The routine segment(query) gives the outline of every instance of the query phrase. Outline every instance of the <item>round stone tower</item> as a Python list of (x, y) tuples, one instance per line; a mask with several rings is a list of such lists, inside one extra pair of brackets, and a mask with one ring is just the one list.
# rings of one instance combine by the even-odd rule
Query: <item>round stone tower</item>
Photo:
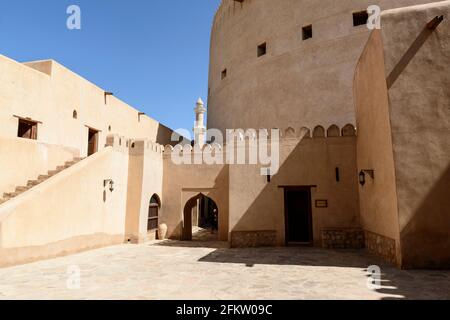
[(356, 64), (365, 45), (370, 31), (365, 24), (367, 8), (371, 5), (379, 5), (382, 10), (434, 1), (416, 0), (285, 0), (280, 1), (268, 0), (223, 0), (215, 16), (211, 34), (208, 109), (208, 128), (225, 129), (293, 128), (337, 125), (341, 128), (348, 124), (355, 124), (355, 112), (353, 104), (353, 81)]

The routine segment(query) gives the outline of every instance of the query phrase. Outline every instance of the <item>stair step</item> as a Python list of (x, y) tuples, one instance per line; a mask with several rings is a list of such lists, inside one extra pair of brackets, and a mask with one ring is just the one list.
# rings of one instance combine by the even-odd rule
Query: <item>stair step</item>
[(29, 182), (28, 180), (27, 186), (29, 187), (33, 187), (39, 184), (40, 182), (37, 180), (30, 180)]
[(15, 192), (11, 193), (4, 193), (3, 195), (3, 199), (4, 199), (8, 200), (17, 196), (19, 194)]
[(4, 193), (2, 198), (0, 198), (0, 204), (1, 204), (38, 185), (53, 176), (85, 159), (81, 157), (74, 157), (73, 160), (65, 162), (65, 165), (59, 166), (54, 170), (50, 170), (46, 175), (39, 175), (36, 180), (29, 180), (25, 186), (16, 187), (15, 192), (8, 193)]
[(48, 176), (51, 177), (59, 173), (60, 172), (62, 171), (60, 170), (50, 170), (52, 171), (48, 171)]
[(22, 193), (30, 189), (29, 188), (28, 186), (20, 186), (22, 187), (17, 187), (15, 190), (16, 193)]

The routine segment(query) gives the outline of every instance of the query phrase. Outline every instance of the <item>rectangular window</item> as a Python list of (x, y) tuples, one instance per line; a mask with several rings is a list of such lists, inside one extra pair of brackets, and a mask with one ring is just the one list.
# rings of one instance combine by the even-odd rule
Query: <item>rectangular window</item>
[(313, 32), (312, 25), (307, 25), (309, 26), (304, 26), (302, 30), (303, 30), (303, 40), (305, 40), (309, 39), (313, 37)]
[(221, 78), (222, 80), (226, 78), (227, 76), (227, 69), (224, 69), (221, 74)]
[(18, 126), (18, 137), (23, 138), (37, 140), (37, 122), (35, 122), (27, 120), (19, 119)]
[(353, 23), (354, 27), (362, 25), (366, 25), (368, 21), (369, 17), (368, 12), (366, 11), (359, 11), (361, 12), (357, 12), (353, 13)]
[(266, 55), (267, 51), (267, 45), (268, 44), (264, 43), (260, 45), (259, 45), (257, 49), (257, 56), (260, 57)]

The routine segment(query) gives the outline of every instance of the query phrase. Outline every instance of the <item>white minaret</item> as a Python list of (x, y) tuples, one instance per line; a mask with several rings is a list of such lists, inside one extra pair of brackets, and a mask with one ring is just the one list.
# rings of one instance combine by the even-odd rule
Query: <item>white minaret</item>
[(193, 130), (194, 132), (194, 138), (195, 144), (200, 146), (201, 148), (205, 144), (206, 134), (206, 127), (204, 123), (204, 115), (206, 111), (207, 111), (201, 98), (199, 98), (196, 104), (196, 108), (194, 109), (195, 113), (195, 125)]

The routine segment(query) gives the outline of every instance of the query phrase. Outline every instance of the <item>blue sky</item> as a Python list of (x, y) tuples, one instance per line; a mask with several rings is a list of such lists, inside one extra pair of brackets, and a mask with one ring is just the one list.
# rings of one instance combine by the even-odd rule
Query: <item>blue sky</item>
[[(221, 0), (71, 0), (0, 0), (0, 53), (20, 62), (52, 58), (59, 62), (107, 91), (112, 91), (119, 98), (173, 129), (184, 128), (191, 129), (194, 121), (193, 109), (199, 95), (206, 101), (208, 81), (209, 47), (210, 30), (214, 13)], [(66, 21), (69, 16), (66, 12), (68, 5), (78, 5), (81, 9), (82, 30), (67, 30)]]

